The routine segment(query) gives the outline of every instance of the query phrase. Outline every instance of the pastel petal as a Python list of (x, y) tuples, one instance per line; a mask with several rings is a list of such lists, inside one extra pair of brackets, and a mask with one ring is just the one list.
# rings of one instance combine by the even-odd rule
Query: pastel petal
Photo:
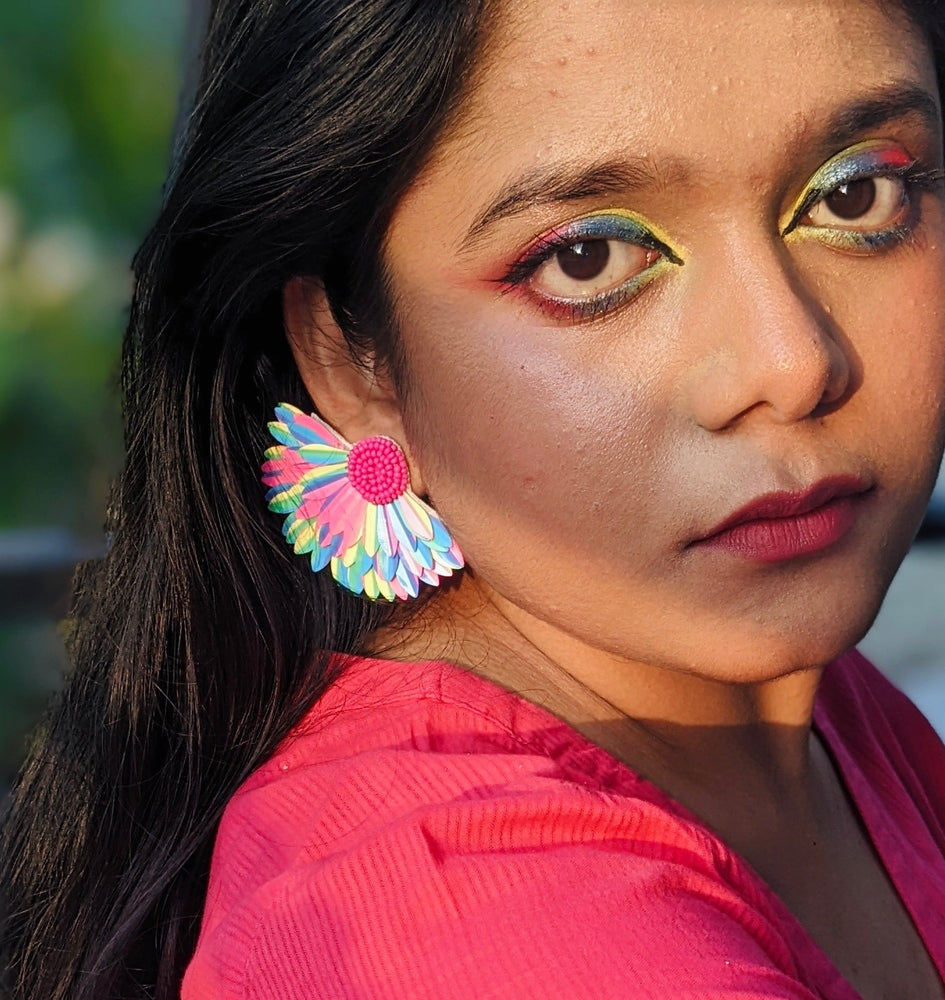
[(281, 421), (273, 421), (268, 423), (268, 429), (273, 438), (283, 445), (294, 446), (297, 442), (286, 423)]
[(373, 504), (366, 504), (364, 531), (362, 541), (366, 551), (373, 557), (377, 554), (379, 547), (378, 530), (379, 508)]
[(438, 515), (434, 514), (431, 518), (432, 536), (430, 543), (431, 548), (441, 552), (447, 551), (452, 547), (454, 543), (452, 538)]
[(347, 462), (323, 466), (322, 468), (313, 468), (303, 473), (300, 479), (301, 484), (305, 487), (306, 492), (310, 489), (320, 488), (345, 479), (347, 475)]
[(343, 565), (360, 577), (362, 577), (368, 570), (373, 568), (373, 561), (360, 544), (356, 544), (345, 550), (341, 555), (341, 560)]
[(311, 569), (316, 572), (325, 568), (331, 561), (333, 557), (333, 550), (329, 547), (318, 545), (311, 550)]
[(427, 569), (433, 568), (435, 564), (435, 558), (428, 545), (418, 538), (414, 538), (414, 552), (415, 558), (418, 564)]
[(350, 572), (349, 568), (344, 565), (338, 557), (332, 559), (330, 564), (333, 577), (340, 583), (348, 589), (356, 593), (363, 593), (363, 582)]
[(396, 595), (391, 583), (388, 579), (379, 576), (376, 572), (372, 571), (370, 575), (377, 587), (380, 596), (389, 601), (394, 600)]
[(411, 493), (407, 492), (394, 502), (405, 523), (413, 534), (424, 539), (429, 539), (433, 537), (433, 528), (431, 522), (431, 517), (427, 507), (421, 500)]
[(370, 598), (376, 600), (380, 595), (380, 590), (376, 573), (372, 571), (365, 575), (363, 580), (364, 586), (364, 593)]
[(418, 583), (418, 579), (414, 574), (413, 575), (402, 561), (395, 574), (395, 578), (410, 597), (416, 597), (419, 591)]
[(276, 407), (275, 412), (280, 421), (286, 425), (299, 443), (321, 443), (337, 448), (346, 449), (346, 442), (336, 434), (323, 422), (308, 415), (290, 404), (283, 403)]
[(373, 557), (373, 567), (379, 577), (386, 580), (391, 578), (396, 567), (396, 557), (388, 555), (381, 547)]
[(389, 505), (378, 507), (377, 514), (377, 531), (380, 550), (384, 552), (388, 555), (392, 555), (396, 552), (397, 546), (397, 542), (390, 524), (388, 517), (387, 509)]
[(326, 516), (326, 511), (337, 497), (349, 491), (350, 487), (346, 479), (327, 483), (317, 488), (303, 492), (303, 503), (307, 516), (317, 517), (321, 518)]
[(302, 445), (296, 449), (297, 454), (305, 461), (317, 466), (326, 466), (340, 464), (347, 465), (347, 452), (343, 449), (320, 443), (310, 443)]
[(434, 567), (440, 575), (451, 575), (452, 571), (461, 569), (464, 564), (464, 559), (455, 541), (450, 548), (444, 551), (434, 551)]
[(296, 553), (300, 554), (311, 550), (317, 543), (317, 535), (312, 521), (308, 519), (300, 519), (293, 522), (285, 536), (287, 540), (293, 547)]
[(398, 549), (403, 548), (412, 554), (413, 550), (413, 539), (411, 531), (404, 522), (400, 512), (401, 508), (395, 503), (389, 503), (384, 509), (387, 520), (398, 543)]
[(301, 493), (296, 487), (286, 488), (279, 487), (270, 491), (266, 494), (269, 509), (276, 513), (287, 514), (293, 512), (299, 507), (301, 500)]

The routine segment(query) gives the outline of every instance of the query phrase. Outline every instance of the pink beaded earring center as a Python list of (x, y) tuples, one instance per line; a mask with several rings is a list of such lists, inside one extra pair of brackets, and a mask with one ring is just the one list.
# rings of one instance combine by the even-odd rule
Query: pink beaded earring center
[(348, 477), (352, 485), (365, 500), (376, 505), (383, 505), (393, 502), (405, 493), (409, 485), (409, 472), (405, 456), (399, 445), (391, 439), (383, 436), (377, 436), (364, 439), (354, 444), (348, 456)]

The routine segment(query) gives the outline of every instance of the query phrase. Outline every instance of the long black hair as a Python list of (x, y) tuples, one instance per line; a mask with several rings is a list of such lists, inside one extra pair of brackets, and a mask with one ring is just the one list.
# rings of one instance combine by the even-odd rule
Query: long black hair
[[(203, 48), (201, 81), (172, 168), (159, 218), (135, 260), (137, 284), (121, 363), (127, 460), (109, 514), (112, 548), (103, 562), (79, 573), (71, 624), (72, 674), (35, 738), (31, 755), (14, 790), (0, 839), (0, 984), (13, 1000), (172, 999), (195, 943), (214, 833), (223, 808), (240, 782), (269, 755), (330, 681), (327, 650), (355, 651), (392, 611), (350, 595), (291, 555), (264, 503), (257, 471), (273, 403), (307, 400), (282, 331), (281, 288), (294, 275), (317, 275), (352, 349), (390, 360), (397, 346), (383, 317), (380, 247), (391, 210), (467, 88), (486, 29), (486, 0), (215, 0)], [(932, 42), (941, 87), (945, 61), (945, 14), (935, 0), (900, 3)]]
[(78, 574), (70, 644), (72, 674), (35, 738), (32, 753), (15, 788), (0, 842), (2, 981), (6, 995), (32, 1000), (175, 997), (198, 927), (213, 837), (222, 809), (240, 782), (265, 759), (328, 683), (326, 650), (351, 651), (392, 612), (389, 606), (362, 600), (308, 569), (279, 538), (278, 521), (265, 508), (258, 468), (274, 403), (307, 400), (285, 342), (280, 289), (294, 275), (318, 275), (353, 349), (389, 355), (391, 332), (377, 317), (379, 247), (390, 211), (464, 89), (482, 26), (481, 2), (462, 0), (217, 0), (210, 13), (196, 98), (176, 153), (159, 217), (135, 259), (136, 288), (122, 358), (126, 461), (109, 513), (110, 551), (101, 563)]

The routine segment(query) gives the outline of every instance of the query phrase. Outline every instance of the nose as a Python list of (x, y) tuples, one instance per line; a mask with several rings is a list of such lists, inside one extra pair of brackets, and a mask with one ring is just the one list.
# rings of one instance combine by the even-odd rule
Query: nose
[(712, 431), (724, 430), (744, 420), (762, 417), (783, 425), (823, 414), (851, 390), (853, 359), (825, 304), (802, 282), (787, 251), (777, 245), (755, 246), (733, 252), (731, 246), (712, 267), (698, 267), (686, 308), (685, 328), (694, 332), (692, 361), (688, 384), (692, 415), (701, 426)]

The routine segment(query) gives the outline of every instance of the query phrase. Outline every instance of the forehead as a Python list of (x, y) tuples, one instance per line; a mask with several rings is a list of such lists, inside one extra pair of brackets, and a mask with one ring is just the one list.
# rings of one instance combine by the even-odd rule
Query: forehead
[(501, 4), (471, 93), (456, 125), (439, 147), (416, 188), (422, 192), (428, 180), (445, 180), (453, 172), (456, 190), (449, 196), (466, 205), (505, 178), (568, 160), (603, 160), (628, 155), (649, 160), (668, 184), (690, 169), (708, 175), (738, 170), (766, 175), (797, 154), (797, 147), (843, 107), (888, 88), (907, 84), (936, 93), (934, 69), (925, 41), (896, 5), (870, 0), (580, 0), (567, 2), (512, 1)]
[[(482, 84), (470, 107), (471, 118), (487, 109), (494, 121), (523, 125), (523, 117), (533, 122), (526, 135), (541, 136), (543, 116), (531, 113), (543, 107), (550, 115), (580, 112), (587, 126), (611, 132), (617, 124), (633, 121), (636, 132), (672, 133), (683, 127), (691, 131), (700, 121), (722, 132), (734, 131), (777, 108), (780, 116), (810, 112), (820, 102), (840, 96), (849, 85), (880, 86), (903, 73), (924, 74), (928, 62), (924, 45), (908, 18), (893, 4), (869, 0), (582, 0), (572, 3), (511, 2), (503, 7), (485, 57)], [(729, 113), (705, 122), (702, 110)]]

